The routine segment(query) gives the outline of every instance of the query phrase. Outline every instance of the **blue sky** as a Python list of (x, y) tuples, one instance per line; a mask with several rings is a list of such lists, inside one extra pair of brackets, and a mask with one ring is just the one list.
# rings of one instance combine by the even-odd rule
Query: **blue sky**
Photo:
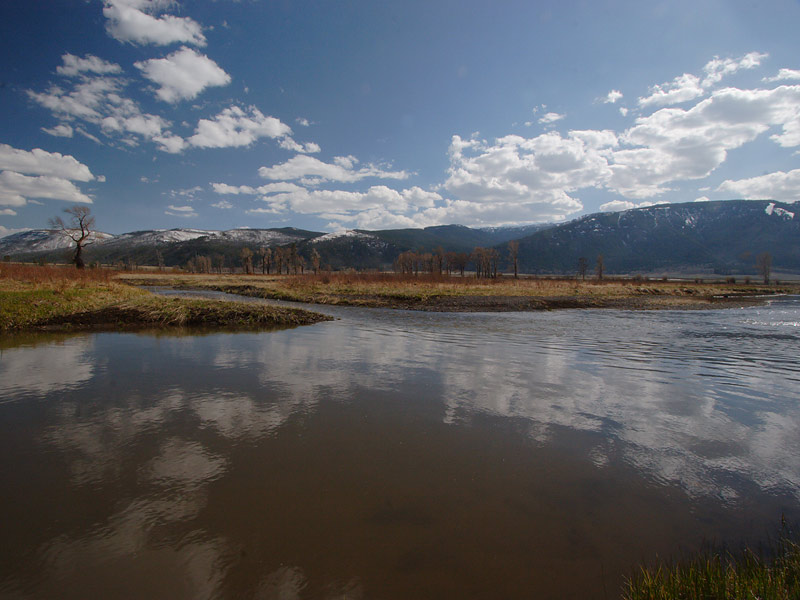
[(45, 226), (49, 218), (75, 203), (90, 203), (100, 229), (112, 233), (155, 228), (297, 227), (321, 231), (425, 226), (452, 223), (487, 226), (567, 220), (587, 213), (667, 202), (759, 198), (795, 201), (800, 192), (800, 2), (619, 2), (279, 1), (62, 0), (45, 2), (3, 2), (0, 16), (0, 235)]

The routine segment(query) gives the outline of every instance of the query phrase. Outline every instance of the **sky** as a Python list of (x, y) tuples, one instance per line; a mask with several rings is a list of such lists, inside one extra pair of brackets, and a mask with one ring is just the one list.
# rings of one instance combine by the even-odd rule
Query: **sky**
[(48, 220), (75, 204), (89, 205), (100, 230), (110, 233), (180, 227), (211, 229), (294, 227), (316, 231), (418, 227), (456, 223), (476, 227), (567, 221), (585, 214), (666, 203), (748, 198), (795, 202), (800, 190), (800, 1), (569, 1), (329, 0), (33, 0), (0, 3), (0, 236), (47, 226)]

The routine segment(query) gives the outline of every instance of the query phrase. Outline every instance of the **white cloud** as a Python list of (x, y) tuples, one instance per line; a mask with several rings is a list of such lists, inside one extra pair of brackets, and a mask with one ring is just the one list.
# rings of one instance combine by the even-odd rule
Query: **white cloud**
[(224, 110), (212, 119), (201, 119), (198, 124), (194, 135), (187, 140), (190, 145), (205, 148), (217, 148), (247, 146), (261, 138), (278, 138), (291, 135), (291, 128), (275, 117), (265, 116), (254, 106), (250, 106), (245, 110), (237, 106), (232, 106)]
[(335, 157), (333, 164), (324, 162), (316, 158), (305, 155), (297, 155), (284, 163), (269, 167), (262, 167), (258, 170), (260, 176), (267, 179), (280, 180), (300, 180), (311, 177), (324, 181), (353, 182), (369, 177), (388, 179), (404, 179), (408, 177), (408, 173), (404, 171), (387, 171), (376, 165), (369, 164), (359, 169), (355, 168), (359, 160), (352, 156)]
[(67, 53), (62, 56), (63, 65), (57, 67), (57, 73), (64, 76), (76, 76), (88, 72), (99, 74), (116, 74), (122, 71), (120, 65), (110, 62), (90, 54), (85, 55), (83, 58)]
[(762, 60), (768, 57), (767, 53), (750, 52), (742, 57), (735, 59), (726, 58), (722, 59), (715, 57), (704, 66), (706, 76), (703, 82), (703, 87), (709, 87), (717, 83), (724, 77), (733, 74), (742, 69), (747, 70), (760, 66)]
[(95, 179), (87, 166), (81, 163), (70, 155), (63, 155), (56, 152), (52, 153), (38, 148), (29, 151), (17, 149), (5, 144), (0, 144), (0, 170), (17, 172), (38, 175), (48, 175), (66, 179), (87, 182)]
[(743, 199), (767, 199), (793, 203), (800, 198), (800, 168), (787, 172), (779, 171), (764, 175), (740, 180), (727, 180), (718, 186), (716, 191), (732, 193)]
[[(83, 75), (76, 81), (71, 83), (68, 89), (55, 84), (45, 92), (35, 92), (30, 89), (27, 93), (30, 98), (52, 111), (56, 117), (68, 121), (81, 120), (96, 126), (107, 136), (119, 136), (121, 141), (129, 145), (136, 145), (137, 141), (131, 134), (149, 139), (158, 138), (171, 139), (168, 129), (171, 123), (160, 116), (144, 113), (136, 102), (124, 96), (125, 81), (121, 77), (102, 75), (91, 76)], [(97, 137), (78, 126), (74, 130), (97, 143), (101, 143)]]
[(0, 216), (16, 216), (17, 212), (12, 209), (1, 209), (0, 212)]
[(716, 91), (690, 109), (672, 108), (660, 109), (651, 115), (637, 119), (636, 124), (619, 138), (630, 147), (615, 152), (610, 156), (613, 175), (607, 186), (629, 198), (649, 197), (666, 191), (664, 184), (674, 181), (706, 177), (726, 160), (728, 151), (752, 141), (773, 126), (781, 127), (782, 131), (771, 136), (772, 140), (784, 147), (800, 145), (800, 86), (781, 86), (772, 90), (747, 90), (727, 88)]
[[(504, 207), (511, 214), (525, 214), (527, 222), (554, 219), (582, 210), (583, 204), (568, 194), (582, 188), (601, 186), (611, 175), (607, 155), (617, 144), (616, 135), (610, 131), (571, 131), (566, 138), (553, 131), (530, 139), (512, 135), (497, 139), (492, 146), (476, 140), (465, 141), (454, 135), (449, 151), (451, 163), (444, 187), (465, 203), (492, 205), (482, 210), (497, 214)], [(472, 207), (476, 219), (481, 211), (476, 207)]]
[(762, 81), (767, 82), (771, 82), (791, 80), (800, 80), (800, 70), (794, 70), (785, 68), (781, 68), (776, 76), (763, 78)]
[(604, 103), (615, 103), (623, 97), (622, 91), (615, 90), (611, 90), (603, 100)]
[(49, 129), (42, 127), (41, 130), (46, 133), (53, 136), (58, 137), (65, 137), (69, 138), (73, 137), (73, 129), (70, 125), (66, 124), (59, 124), (54, 127)]
[(546, 125), (552, 124), (566, 117), (564, 116), (566, 115), (553, 112), (548, 112), (538, 119), (538, 123)]
[(219, 200), (221, 201), (211, 204), (212, 207), (220, 209), (229, 209), (233, 208), (233, 204), (228, 201), (224, 200)]
[(296, 121), (300, 126), (307, 127), (311, 125), (311, 123), (308, 119), (300, 117), (299, 116), (296, 120)]
[(742, 69), (751, 69), (756, 67), (769, 55), (756, 52), (751, 52), (737, 59), (722, 59), (715, 57), (704, 66), (705, 77), (701, 79), (700, 77), (686, 73), (674, 78), (672, 81), (651, 87), (649, 96), (639, 98), (638, 103), (640, 107), (659, 106), (666, 106), (690, 101), (705, 95), (708, 89), (721, 81), (723, 77), (733, 74)]
[(55, 199), (78, 203), (92, 203), (92, 199), (83, 193), (70, 181), (59, 177), (45, 176), (32, 177), (11, 171), (1, 171), (0, 176), (0, 206), (24, 206), (28, 198)]
[(159, 144), (159, 149), (165, 152), (174, 154), (182, 152), (187, 146), (187, 142), (181, 136), (171, 135), (162, 136), (153, 136), (153, 141)]
[(643, 107), (656, 106), (665, 106), (689, 101), (702, 96), (705, 92), (699, 77), (689, 74), (684, 74), (675, 78), (672, 82), (656, 85), (650, 88), (650, 95), (646, 97), (639, 97), (638, 102), (639, 106)]
[(176, 206), (174, 205), (168, 205), (164, 213), (172, 216), (189, 217), (197, 217), (198, 215), (193, 207), (189, 205)]
[(309, 142), (304, 144), (300, 144), (290, 137), (285, 137), (279, 143), (280, 147), (290, 151), (301, 153), (317, 153), (321, 151), (321, 147), (317, 144), (313, 142)]
[(629, 201), (619, 200), (614, 200), (600, 205), (599, 210), (602, 212), (617, 212), (639, 208), (653, 206), (653, 202), (646, 202), (634, 203)]
[(620, 107), (619, 110), (620, 114), (624, 117), (628, 115), (629, 109), (625, 107)]
[(170, 103), (175, 103), (181, 100), (196, 98), (206, 87), (223, 86), (230, 83), (231, 77), (211, 59), (190, 48), (183, 47), (164, 58), (154, 59), (134, 63), (135, 67), (141, 71), (143, 76), (161, 87), (156, 92), (157, 98)]
[(146, 0), (104, 0), (103, 14), (108, 20), (106, 27), (109, 34), (119, 41), (142, 45), (147, 44), (164, 45), (180, 43), (202, 46), (206, 44), (201, 25), (191, 18), (168, 15), (155, 16), (151, 13), (158, 13), (171, 3)]
[(239, 186), (234, 186), (223, 183), (211, 183), (213, 189), (217, 194), (230, 195), (237, 195), (241, 194), (248, 195), (263, 195), (284, 192), (293, 192), (305, 189), (293, 183), (287, 182), (275, 182), (256, 187), (243, 185)]

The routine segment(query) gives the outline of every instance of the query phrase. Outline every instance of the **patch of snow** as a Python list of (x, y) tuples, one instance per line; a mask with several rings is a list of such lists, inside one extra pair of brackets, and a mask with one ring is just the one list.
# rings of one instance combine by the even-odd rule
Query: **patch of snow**
[(312, 243), (316, 243), (330, 241), (342, 238), (365, 239), (376, 239), (375, 236), (354, 230), (346, 230), (342, 231), (330, 233), (318, 237), (311, 240)]
[(769, 203), (765, 209), (765, 213), (770, 216), (774, 214), (783, 218), (786, 220), (791, 220), (795, 217), (795, 213), (782, 208), (775, 205), (775, 203)]

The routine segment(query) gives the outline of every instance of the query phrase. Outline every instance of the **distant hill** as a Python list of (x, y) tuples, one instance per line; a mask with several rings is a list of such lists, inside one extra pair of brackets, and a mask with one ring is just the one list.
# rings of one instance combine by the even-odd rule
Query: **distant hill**
[(779, 202), (735, 200), (662, 205), (619, 212), (594, 214), (520, 238), (519, 258), (521, 271), (537, 273), (575, 273), (580, 257), (586, 257), (591, 273), (598, 255), (603, 255), (606, 272), (613, 273), (649, 272), (664, 270), (727, 273), (753, 272), (757, 254), (767, 251), (773, 256), (773, 269), (800, 272), (800, 218), (793, 205)]
[[(116, 236), (98, 233), (96, 242), (87, 248), (86, 260), (106, 263), (157, 264), (159, 254), (167, 266), (182, 266), (195, 256), (221, 257), (226, 266), (239, 266), (241, 249), (297, 245), (298, 252), (309, 261), (313, 249), (321, 255), (321, 264), (332, 268), (388, 269), (401, 251), (432, 252), (441, 247), (444, 251), (469, 252), (477, 246), (496, 248), (505, 262), (508, 258), (508, 240), (519, 240), (519, 271), (530, 273), (575, 274), (580, 257), (586, 258), (591, 273), (598, 255), (603, 255), (607, 273), (712, 272), (720, 274), (753, 273), (757, 254), (765, 252), (772, 254), (774, 270), (800, 273), (800, 217), (791, 203), (737, 200), (697, 203), (669, 204), (620, 212), (591, 214), (564, 224), (475, 229), (459, 225), (374, 231), (356, 230), (326, 234), (292, 228), (215, 231), (187, 229), (137, 231)], [(57, 231), (33, 230), (0, 238), (0, 255), (21, 260), (69, 261), (71, 242)]]

